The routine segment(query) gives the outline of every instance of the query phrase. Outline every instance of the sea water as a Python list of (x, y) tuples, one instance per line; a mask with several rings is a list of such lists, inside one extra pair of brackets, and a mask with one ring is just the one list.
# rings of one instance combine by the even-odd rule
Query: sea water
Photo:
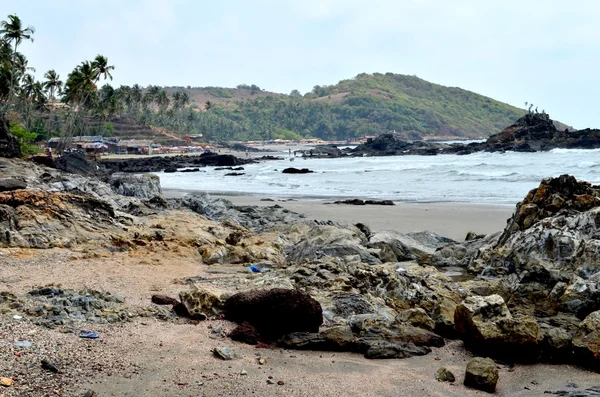
[[(580, 150), (556, 149), (549, 152), (527, 153), (478, 153), (467, 155), (364, 157), (329, 159), (303, 159), (299, 157), (292, 162), (288, 160), (268, 161), (244, 166), (244, 176), (225, 176), (228, 170), (215, 171), (213, 167), (202, 168), (200, 173), (159, 173), (162, 189), (174, 189), (222, 194), (256, 195), (261, 197), (386, 199), (409, 202), (459, 202), (501, 204), (513, 204), (522, 199), (528, 191), (538, 186), (542, 179), (567, 174), (600, 185), (600, 150)], [(315, 172), (310, 174), (282, 174), (282, 170), (287, 167), (308, 168)]]

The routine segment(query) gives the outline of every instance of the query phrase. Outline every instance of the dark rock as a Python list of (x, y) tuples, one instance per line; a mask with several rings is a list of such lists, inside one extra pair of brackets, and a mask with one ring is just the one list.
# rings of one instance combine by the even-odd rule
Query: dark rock
[(287, 174), (303, 174), (311, 173), (315, 172), (306, 168), (300, 169), (299, 169), (291, 167), (292, 168), (287, 168), (282, 171), (282, 173)]
[(449, 383), (455, 382), (455, 377), (453, 373), (444, 367), (442, 367), (437, 370), (435, 375), (435, 379), (441, 382), (451, 382)]
[(323, 321), (321, 305), (309, 295), (301, 291), (275, 288), (270, 290), (255, 290), (238, 293), (230, 297), (225, 301), (224, 310), (227, 319), (237, 322), (247, 322), (256, 328), (263, 336), (275, 338), (294, 332), (317, 332)]
[(285, 348), (300, 350), (327, 351), (340, 351), (359, 352), (359, 345), (351, 330), (348, 326), (337, 326), (323, 330), (319, 333), (297, 332), (286, 335), (279, 341), (279, 345)]
[(27, 183), (23, 180), (15, 178), (0, 178), (0, 192), (11, 191), (20, 189), (24, 189), (27, 187)]
[(45, 166), (51, 168), (56, 168), (56, 163), (54, 159), (48, 156), (44, 155), (34, 155), (29, 158), (29, 161), (31, 161), (37, 164)]
[(66, 172), (86, 176), (93, 176), (98, 174), (98, 169), (96, 164), (89, 161), (87, 159), (83, 152), (75, 151), (77, 152), (66, 152), (61, 156), (56, 159), (56, 168)]
[(102, 160), (102, 164), (110, 173), (119, 172), (135, 173), (146, 172), (159, 172), (164, 170), (166, 172), (176, 172), (177, 169), (196, 168), (203, 166), (228, 167), (239, 166), (256, 162), (251, 159), (244, 159), (238, 158), (232, 155), (224, 155), (207, 152), (199, 156), (163, 156)]
[(41, 361), (41, 364), (42, 368), (50, 372), (57, 373), (61, 372), (60, 371), (60, 367), (56, 365), (45, 359)]
[(473, 388), (491, 393), (495, 392), (497, 382), (499, 377), (498, 370), (494, 361), (488, 358), (473, 358), (467, 365), (464, 382), (465, 386)]
[(366, 225), (362, 223), (358, 223), (354, 225), (365, 235), (365, 236), (368, 240), (372, 236), (372, 232), (370, 228)]
[(162, 199), (162, 192), (160, 184), (160, 179), (158, 176), (151, 174), (140, 174), (136, 175), (115, 173), (110, 176), (109, 182), (113, 191), (124, 196), (135, 197), (145, 200), (158, 200)]
[(176, 305), (180, 303), (177, 299), (164, 295), (152, 295), (151, 299), (152, 303), (154, 303), (160, 305)]
[(20, 158), (22, 154), (21, 153), (19, 140), (14, 135), (10, 134), (9, 127), (9, 121), (4, 113), (0, 113), (0, 157), (11, 158)]
[(218, 167), (214, 168), (215, 171), (220, 170), (225, 170), (240, 171), (244, 170), (244, 167)]
[(238, 173), (235, 172), (231, 173), (227, 173), (223, 175), (225, 176), (241, 176), (246, 174), (244, 173)]
[(418, 347), (411, 343), (403, 342), (391, 342), (379, 339), (369, 340), (371, 339), (360, 339), (361, 349), (364, 353), (365, 358), (372, 359), (399, 359), (417, 356), (425, 355), (431, 352), (430, 348), (424, 346)]
[(364, 297), (359, 294), (347, 293), (342, 294), (337, 294), (332, 297), (333, 305), (333, 309), (336, 314), (343, 317), (348, 317), (352, 315), (374, 313), (376, 310)]
[(369, 200), (353, 199), (349, 199), (347, 200), (335, 201), (334, 204), (360, 205), (380, 205), (391, 206), (395, 205), (393, 201), (391, 200), (383, 200), (379, 201), (375, 200)]
[(178, 171), (179, 170), (175, 167), (168, 167), (163, 170), (164, 173), (174, 173)]
[(260, 333), (253, 326), (246, 322), (243, 322), (231, 331), (228, 336), (233, 340), (251, 345), (255, 345), (259, 343), (261, 339)]
[(200, 169), (198, 168), (190, 168), (186, 169), (183, 169), (178, 172), (187, 173), (200, 172)]
[(330, 144), (328, 145), (321, 145), (317, 146), (312, 149), (301, 151), (303, 157), (330, 158), (337, 158), (343, 156), (343, 153), (336, 145)]

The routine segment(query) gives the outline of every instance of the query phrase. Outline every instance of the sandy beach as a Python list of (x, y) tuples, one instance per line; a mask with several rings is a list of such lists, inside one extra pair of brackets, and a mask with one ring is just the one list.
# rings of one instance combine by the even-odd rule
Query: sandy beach
[[(514, 211), (514, 205), (490, 205), (463, 203), (403, 203), (397, 202), (395, 206), (330, 204), (331, 200), (286, 199), (241, 195), (213, 195), (229, 200), (235, 205), (253, 205), (266, 206), (279, 205), (288, 210), (303, 214), (309, 219), (328, 220), (344, 223), (362, 223), (368, 225), (373, 231), (392, 230), (404, 233), (427, 230), (431, 231), (458, 241), (463, 241), (466, 235), (470, 231), (480, 234), (494, 233), (502, 230), (506, 225), (506, 221)], [(164, 195), (168, 198), (182, 197), (193, 192), (178, 190), (164, 190)]]

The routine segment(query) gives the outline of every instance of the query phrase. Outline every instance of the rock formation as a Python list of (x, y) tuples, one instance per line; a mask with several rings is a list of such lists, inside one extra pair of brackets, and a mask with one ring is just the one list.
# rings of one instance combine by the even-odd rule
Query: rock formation
[(9, 128), (9, 122), (4, 113), (0, 113), (0, 157), (11, 158), (20, 158), (21, 156), (20, 144), (18, 139), (10, 133)]

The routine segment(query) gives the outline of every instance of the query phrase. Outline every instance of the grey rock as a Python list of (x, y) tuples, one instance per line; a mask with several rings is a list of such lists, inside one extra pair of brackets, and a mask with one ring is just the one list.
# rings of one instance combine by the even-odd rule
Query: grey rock
[(213, 351), (214, 355), (224, 360), (233, 360), (241, 357), (240, 356), (236, 351), (235, 352), (232, 348), (224, 346), (217, 346)]
[(499, 377), (498, 370), (494, 361), (488, 358), (473, 358), (467, 365), (464, 382), (465, 386), (473, 388), (491, 393), (495, 392), (496, 387)]
[(455, 377), (453, 373), (444, 367), (440, 367), (436, 372), (435, 376), (436, 380), (440, 381), (441, 382), (455, 382)]

